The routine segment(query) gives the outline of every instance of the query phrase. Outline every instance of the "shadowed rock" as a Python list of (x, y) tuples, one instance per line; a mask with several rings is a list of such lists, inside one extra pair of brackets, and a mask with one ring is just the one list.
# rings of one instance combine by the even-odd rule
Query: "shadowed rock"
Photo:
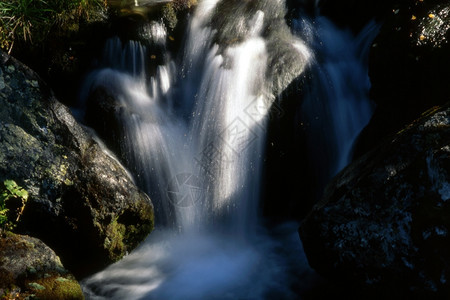
[(52, 247), (61, 258), (65, 266), (77, 276), (82, 276), (94, 272), (119, 259), (138, 245), (153, 228), (153, 207), (149, 198), (136, 187), (127, 172), (118, 161), (101, 149), (99, 145), (75, 120), (67, 108), (56, 100), (36, 74), (12, 58), (2, 54), (0, 62), (0, 140), (0, 180), (12, 179), (29, 192), (29, 198), (17, 230), (39, 238)]
[(41, 241), (35, 238), (8, 233), (0, 238), (0, 297), (5, 297), (1, 299), (25, 299), (35, 297), (39, 299), (85, 299), (80, 286), (73, 276), (63, 266), (58, 255)]
[(375, 297), (388, 296), (409, 297), (414, 294), (420, 298), (436, 297), (448, 295), (450, 288), (448, 279), (450, 275), (449, 235), (450, 223), (450, 108), (448, 104), (444, 107), (433, 111), (417, 121), (347, 167), (329, 184), (322, 199), (304, 221), (300, 228), (300, 234), (311, 266), (324, 275), (345, 282), (351, 282), (355, 290), (362, 287)]

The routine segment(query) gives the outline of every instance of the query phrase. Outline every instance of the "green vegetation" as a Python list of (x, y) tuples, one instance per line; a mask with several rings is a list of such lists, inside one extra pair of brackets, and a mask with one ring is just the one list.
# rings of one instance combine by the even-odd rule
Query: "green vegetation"
[[(28, 199), (28, 192), (24, 189), (17, 185), (15, 181), (11, 180), (5, 180), (3, 183), (3, 187), (2, 191), (0, 195), (0, 230), (11, 230), (15, 227), (15, 223), (19, 221), (21, 215)], [(10, 206), (17, 209), (14, 211), (10, 211)]]
[[(135, 5), (135, 0), (0, 0), (0, 47), (11, 53), (15, 45), (20, 44), (20, 48), (27, 49), (31, 46), (35, 46), (44, 43), (49, 36), (56, 32), (66, 31), (77, 31), (83, 21), (90, 21), (99, 17), (99, 12), (104, 11), (110, 7), (115, 8), (119, 15), (126, 12), (130, 12), (135, 14), (148, 9), (145, 5), (137, 7)], [(170, 29), (173, 29), (177, 23), (177, 12), (187, 9), (197, 4), (197, 0), (174, 0), (163, 6), (163, 18)]]
[(66, 276), (69, 278), (61, 277), (57, 274), (48, 274), (48, 277), (40, 278), (28, 283), (28, 285), (33, 293), (37, 299), (45, 300), (44, 299), (52, 300), (50, 299), (62, 299), (60, 300), (68, 299), (73, 300), (80, 299), (84, 299), (84, 297), (80, 286), (77, 281), (69, 276)]
[(46, 38), (53, 28), (59, 28), (78, 22), (81, 17), (88, 19), (92, 10), (101, 7), (106, 7), (106, 0), (2, 0), (0, 3), (0, 47), (11, 53), (13, 47), (16, 42), (20, 42), (30, 44), (42, 42)]
[(124, 237), (126, 229), (125, 225), (118, 223), (118, 216), (106, 227), (106, 236), (104, 244), (105, 249), (108, 249), (110, 257), (115, 261), (116, 261), (123, 257), (126, 251), (126, 247), (124, 243)]
[(0, 2), (0, 27), (2, 34), (1, 46), (5, 48), (9, 48), (9, 52), (11, 51), (15, 41), (17, 38), (25, 41), (29, 40), (32, 43), (32, 31), (41, 30), (46, 24), (50, 22), (51, 18), (50, 10), (45, 1), (33, 0), (8, 0)]

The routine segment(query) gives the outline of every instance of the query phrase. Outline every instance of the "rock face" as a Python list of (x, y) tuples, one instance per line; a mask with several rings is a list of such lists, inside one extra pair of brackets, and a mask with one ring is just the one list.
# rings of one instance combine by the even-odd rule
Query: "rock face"
[(39, 238), (51, 247), (61, 258), (65, 266), (77, 276), (83, 276), (98, 270), (106, 265), (119, 259), (146, 237), (153, 227), (153, 207), (148, 196), (138, 190), (124, 168), (113, 158), (105, 153), (83, 128), (79, 126), (67, 108), (55, 99), (42, 81), (30, 69), (2, 53), (0, 63), (0, 162), (0, 180), (12, 179), (29, 192), (29, 198), (17, 230)]
[(73, 276), (64, 268), (58, 256), (47, 246), (41, 241), (35, 238), (8, 233), (5, 237), (0, 237), (0, 296), (3, 299), (22, 299), (36, 297), (39, 299), (85, 299), (80, 286)]
[(449, 100), (450, 88), (447, 83), (450, 79), (450, 46), (449, 42), (450, 34), (450, 5), (448, 1), (435, 0), (431, 1), (396, 1), (390, 5), (379, 33), (374, 41), (370, 52), (369, 65), (369, 75), (372, 83), (371, 92), (371, 97), (377, 105), (373, 118), (361, 137), (358, 152), (362, 153), (371, 148), (389, 134), (393, 133), (420, 116), (420, 114), (435, 105), (442, 105)]
[(370, 149), (388, 135), (397, 131), (420, 116), (421, 113), (435, 105), (442, 105), (447, 102), (450, 91), (447, 83), (450, 78), (450, 59), (448, 54), (450, 50), (449, 38), (450, 32), (450, 5), (448, 1), (440, 0), (421, 1), (417, 0), (375, 1), (370, 0), (364, 2), (352, 0), (335, 1), (331, 0), (320, 0), (319, 4), (320, 12), (342, 27), (349, 28), (358, 33), (370, 20), (376, 20), (381, 24), (380, 32), (374, 41), (370, 51), (369, 68), (369, 75), (372, 83), (371, 98), (376, 103), (377, 107), (371, 122), (367, 127), (359, 142), (356, 153), (358, 155)]
[(126, 138), (126, 131), (123, 126), (122, 121), (124, 117), (130, 114), (116, 99), (114, 96), (103, 87), (98, 87), (91, 93), (87, 103), (85, 119), (86, 123), (93, 128), (105, 142), (109, 149), (119, 156), (119, 159), (126, 164), (129, 168), (131, 164), (127, 161), (127, 151), (125, 143), (122, 143), (122, 139)]
[(450, 126), (450, 103), (443, 108), (430, 112), (376, 149), (366, 154), (343, 170), (327, 187), (324, 197), (302, 223), (299, 231), (307, 256), (312, 267), (326, 276), (351, 283), (354, 291), (358, 286), (367, 289), (371, 295), (406, 297), (410, 296), (431, 297), (448, 296), (450, 291)]
[[(219, 46), (219, 52), (227, 52), (231, 45), (238, 45), (244, 40), (253, 34), (252, 31), (256, 30), (260, 32), (266, 43), (269, 67), (266, 72), (266, 79), (272, 82), (269, 90), (276, 96), (280, 95), (294, 80), (304, 72), (310, 55), (307, 50), (302, 40), (296, 38), (291, 34), (291, 30), (286, 24), (285, 17), (287, 13), (284, 3), (276, 1), (269, 1), (265, 0), (251, 1), (228, 0), (218, 2), (211, 20), (211, 26), (214, 30), (214, 43)], [(236, 18), (248, 19), (253, 21), (246, 23), (240, 22), (236, 22)]]

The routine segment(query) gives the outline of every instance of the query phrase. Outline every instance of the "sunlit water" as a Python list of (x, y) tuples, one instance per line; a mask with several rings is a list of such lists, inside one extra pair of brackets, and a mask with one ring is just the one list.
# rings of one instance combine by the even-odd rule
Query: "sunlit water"
[[(239, 1), (200, 0), (195, 13), (191, 18), (184, 49), (180, 58), (166, 57), (153, 74), (149, 74), (145, 67), (148, 61), (148, 49), (137, 42), (122, 43), (119, 39), (110, 39), (105, 47), (105, 53), (97, 69), (88, 76), (81, 100), (87, 102), (89, 92), (101, 86), (114, 96), (121, 113), (124, 136), (120, 142), (127, 158), (128, 168), (133, 172), (139, 186), (149, 194), (155, 207), (156, 229), (139, 247), (119, 262), (84, 280), (82, 286), (87, 299), (298, 299), (301, 292), (313, 287), (318, 276), (308, 266), (297, 232), (298, 224), (294, 222), (267, 229), (259, 216), (258, 204), (261, 194), (266, 127), (271, 108), (278, 92), (302, 73), (314, 55), (300, 38), (291, 34), (286, 24), (278, 24), (284, 15), (284, 2), (274, 0), (260, 0), (252, 4)], [(148, 25), (150, 45), (155, 44), (164, 49), (168, 34), (160, 23), (153, 22)], [(218, 34), (221, 28), (211, 27), (211, 21), (218, 17), (229, 18), (222, 24), (228, 35)], [(235, 5), (232, 15), (222, 16), (218, 11), (230, 9), (228, 5)], [(354, 119), (339, 112), (341, 121), (347, 123), (346, 118)], [(269, 33), (272, 27), (278, 28), (279, 32)], [(365, 121), (349, 127), (364, 126)], [(339, 158), (344, 150), (337, 149)]]

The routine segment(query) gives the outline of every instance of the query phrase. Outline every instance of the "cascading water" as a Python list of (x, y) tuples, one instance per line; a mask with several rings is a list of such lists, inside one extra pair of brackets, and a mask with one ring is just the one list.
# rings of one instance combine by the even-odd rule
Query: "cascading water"
[[(156, 56), (148, 54), (149, 49), (136, 42), (121, 43), (119, 39), (110, 39), (105, 48), (105, 55), (99, 64), (99, 68), (89, 75), (83, 96), (85, 102), (94, 91), (100, 88), (113, 96), (123, 132), (119, 138), (123, 155), (138, 184), (149, 194), (155, 206), (157, 228), (139, 248), (119, 262), (83, 281), (83, 289), (88, 299), (296, 299), (299, 292), (312, 285), (317, 276), (308, 266), (296, 233), (297, 224), (288, 224), (273, 229), (270, 235), (262, 228), (258, 213), (262, 176), (266, 126), (271, 108), (279, 92), (303, 72), (311, 55), (299, 38), (291, 34), (284, 20), (284, 1), (270, 0), (251, 1), (229, 0), (204, 0), (199, 2), (194, 15), (191, 19), (183, 54), (177, 64), (166, 54), (150, 75), (146, 68)], [(154, 21), (148, 28), (149, 44), (165, 50), (166, 28)]]

